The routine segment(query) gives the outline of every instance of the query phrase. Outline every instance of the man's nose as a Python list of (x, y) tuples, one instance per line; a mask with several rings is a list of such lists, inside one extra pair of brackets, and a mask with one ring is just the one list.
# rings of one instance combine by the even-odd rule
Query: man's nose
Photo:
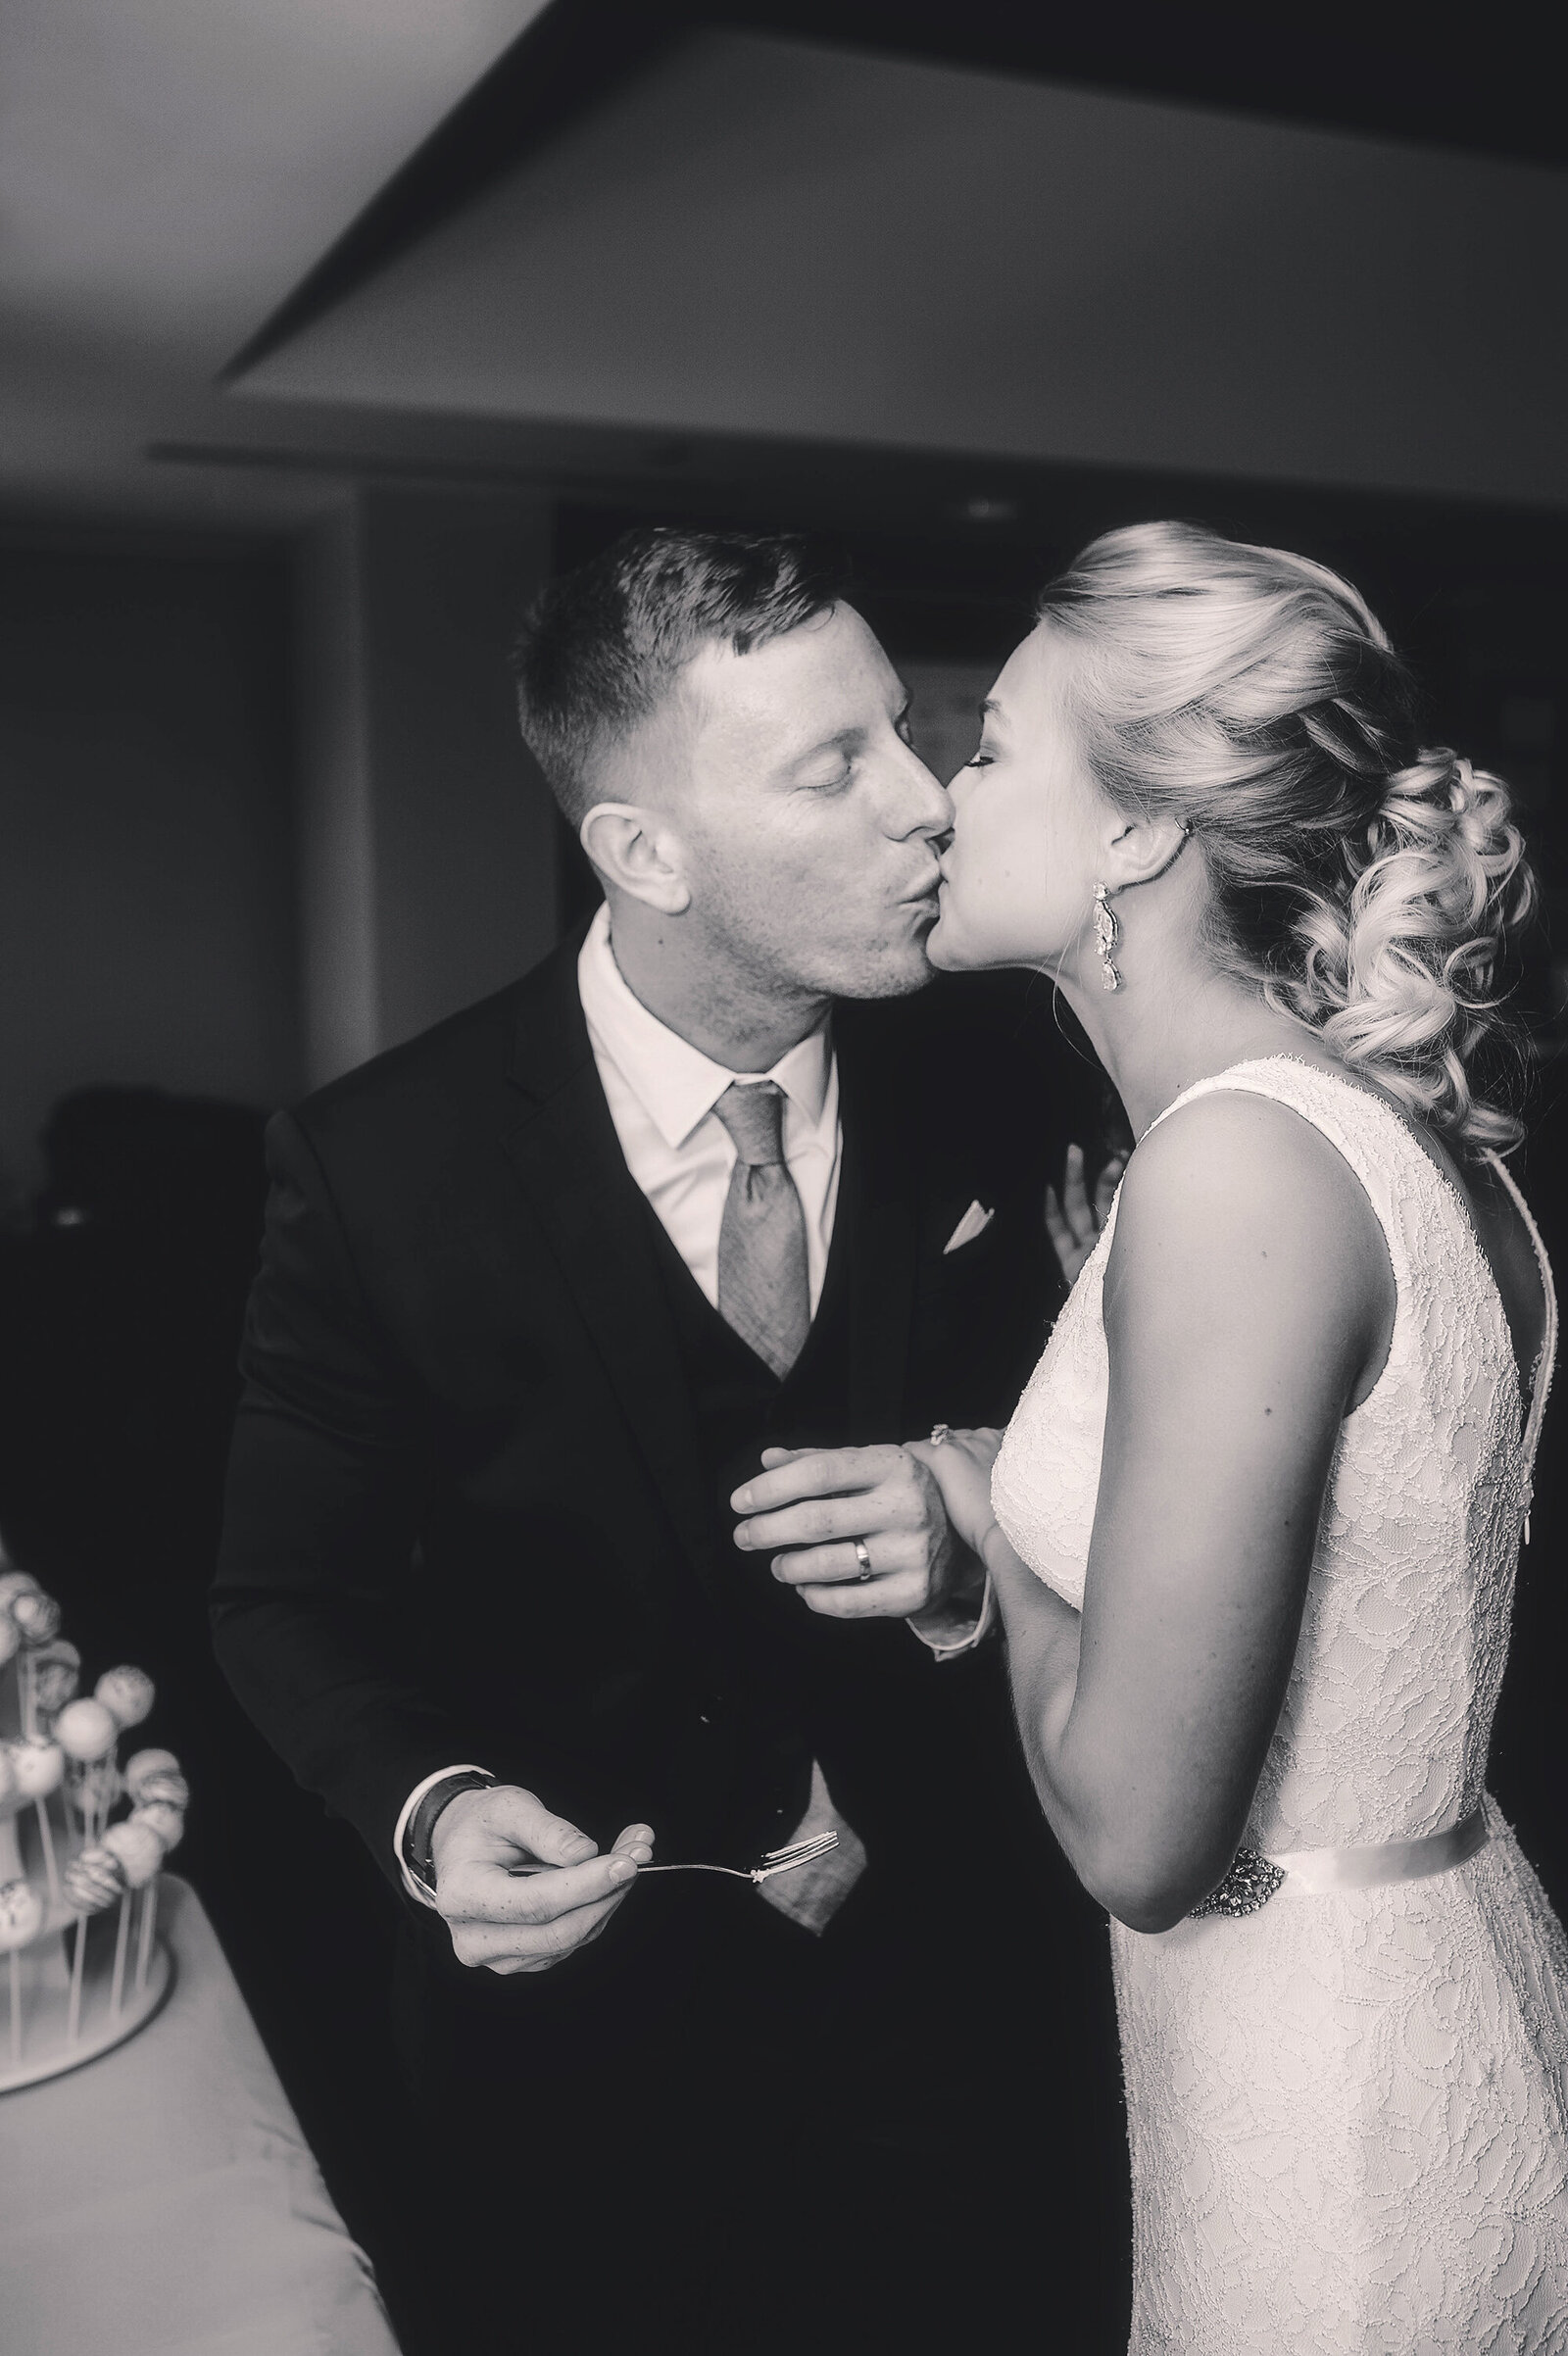
[(906, 749), (895, 823), (891, 830), (899, 840), (916, 836), (932, 838), (948, 834), (954, 823), (954, 806), (946, 790), (911, 749)]

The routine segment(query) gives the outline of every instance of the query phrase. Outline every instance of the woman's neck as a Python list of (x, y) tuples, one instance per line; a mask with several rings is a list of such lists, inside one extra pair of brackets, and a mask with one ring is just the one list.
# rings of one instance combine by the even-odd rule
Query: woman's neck
[(1117, 1091), (1136, 1140), (1189, 1086), (1242, 1061), (1285, 1053), (1326, 1064), (1333, 1061), (1310, 1027), (1268, 1006), (1255, 989), (1197, 965), (1110, 993), (1063, 978), (1061, 986)]

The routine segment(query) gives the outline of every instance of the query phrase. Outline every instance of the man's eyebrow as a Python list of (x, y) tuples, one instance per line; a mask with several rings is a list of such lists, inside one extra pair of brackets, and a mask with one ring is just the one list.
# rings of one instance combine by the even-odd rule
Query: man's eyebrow
[(994, 698), (988, 698), (981, 701), (978, 707), (978, 711), (982, 718), (994, 716), (1004, 717), (1004, 710), (999, 701)]
[(817, 741), (790, 758), (788, 766), (794, 767), (825, 752), (847, 748), (864, 743), (866, 731), (862, 724), (853, 724)]

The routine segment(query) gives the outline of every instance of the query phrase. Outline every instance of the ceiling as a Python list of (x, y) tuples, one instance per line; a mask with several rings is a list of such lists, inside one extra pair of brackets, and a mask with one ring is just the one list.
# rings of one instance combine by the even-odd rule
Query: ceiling
[(1375, 11), (1318, 14), (1292, 46), (1259, 40), (1257, 12), (1120, 8), (1102, 26), (978, 0), (958, 9), (889, 0), (7, 0), (0, 56), (0, 509), (274, 525), (296, 522), (352, 473), (575, 487), (786, 474), (842, 485), (929, 477), (959, 502), (1045, 466), (1130, 467), (1562, 509), (1568, 489), (1561, 421), (1568, 177), (1555, 76), (1495, 9), (1461, 53), (1378, 32)]
[(206, 414), (221, 368), (541, 10), (537, 0), (8, 0), (0, 16), (0, 502), (13, 510), (56, 507), (244, 515), (276, 503), (275, 487), (206, 476), (175, 479), (141, 456), (147, 442)]

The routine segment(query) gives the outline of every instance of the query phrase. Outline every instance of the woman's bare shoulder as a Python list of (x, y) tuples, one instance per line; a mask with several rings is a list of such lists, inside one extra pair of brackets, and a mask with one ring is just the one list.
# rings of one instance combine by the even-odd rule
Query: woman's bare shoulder
[(1164, 1276), (1210, 1287), (1227, 1275), (1269, 1264), (1278, 1279), (1294, 1270), (1301, 1280), (1333, 1290), (1392, 1286), (1386, 1244), (1374, 1209), (1358, 1177), (1327, 1136), (1281, 1102), (1240, 1090), (1213, 1090), (1180, 1106), (1147, 1134), (1132, 1156), (1122, 1188), (1112, 1258), (1124, 1273), (1130, 1263), (1158, 1264)]

